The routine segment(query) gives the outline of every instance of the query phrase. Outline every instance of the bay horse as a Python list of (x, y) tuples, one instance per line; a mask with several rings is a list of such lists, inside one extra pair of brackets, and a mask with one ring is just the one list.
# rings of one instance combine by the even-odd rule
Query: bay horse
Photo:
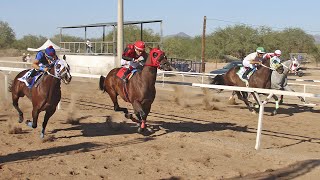
[(18, 112), (19, 116), (18, 122), (21, 123), (24, 121), (23, 113), (18, 104), (19, 98), (26, 96), (31, 100), (33, 108), (32, 111), (32, 117), (33, 121), (27, 120), (26, 124), (32, 128), (36, 128), (37, 126), (38, 117), (40, 112), (44, 111), (46, 112), (43, 120), (41, 133), (40, 137), (44, 138), (45, 129), (48, 121), (51, 116), (55, 113), (57, 106), (61, 98), (61, 88), (60, 90), (61, 81), (66, 84), (70, 84), (72, 77), (70, 73), (70, 67), (64, 59), (59, 59), (50, 64), (51, 68), (49, 68), (48, 72), (44, 72), (34, 86), (30, 88), (27, 87), (25, 83), (19, 80), (18, 79), (24, 76), (30, 69), (24, 70), (17, 75), (12, 82), (9, 88), (12, 94), (12, 103), (14, 107)]
[[(279, 63), (272, 63), (274, 67), (270, 67), (270, 63), (271, 59), (264, 59), (261, 64), (258, 68), (251, 76), (248, 81), (248, 87), (270, 89), (271, 87), (271, 74), (273, 70), (274, 70), (280, 73), (280, 74), (283, 73), (283, 66)], [(237, 73), (240, 69), (242, 67), (236, 66), (232, 68), (228, 70), (228, 72), (222, 75), (218, 75), (214, 77), (210, 83), (211, 84), (219, 85), (238, 86), (245, 87), (247, 86), (245, 82), (241, 80), (238, 74)], [(236, 94), (238, 98), (244, 102), (248, 108), (250, 112), (255, 113), (250, 105), (250, 104), (248, 100), (248, 92), (234, 91), (233, 94)], [(276, 103), (278, 99), (277, 96), (273, 95), (273, 97), (276, 101)], [(276, 113), (276, 109), (275, 111), (272, 113)], [(258, 103), (257, 99), (256, 100)], [(277, 110), (277, 105), (276, 108)]]
[[(158, 48), (151, 49), (145, 64), (140, 72), (136, 72), (132, 77), (127, 83), (123, 82), (117, 75), (118, 71), (122, 68), (114, 68), (108, 73), (106, 77), (100, 76), (99, 87), (103, 92), (107, 92), (111, 99), (113, 103), (115, 111), (122, 111), (125, 113), (125, 117), (137, 123), (139, 123), (138, 132), (141, 133), (145, 130), (147, 117), (151, 109), (151, 106), (155, 98), (156, 92), (155, 85), (157, 74), (157, 69), (171, 70), (170, 64), (166, 57), (164, 52)], [(133, 117), (133, 115), (128, 113), (128, 108), (122, 108), (119, 106), (117, 96), (119, 95), (125, 101), (131, 103), (134, 110), (134, 114), (136, 115), (137, 119)]]

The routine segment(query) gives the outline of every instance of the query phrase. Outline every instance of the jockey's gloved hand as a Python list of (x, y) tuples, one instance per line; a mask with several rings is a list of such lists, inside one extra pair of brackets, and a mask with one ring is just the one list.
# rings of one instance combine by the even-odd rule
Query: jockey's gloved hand
[(44, 71), (44, 72), (48, 71), (48, 68), (45, 66), (40, 66), (39, 69), (40, 71)]
[(53, 62), (49, 64), (48, 67), (49, 68), (55, 67), (54, 66), (55, 63)]
[(136, 58), (136, 62), (139, 62), (144, 60), (143, 56), (140, 56), (137, 60)]

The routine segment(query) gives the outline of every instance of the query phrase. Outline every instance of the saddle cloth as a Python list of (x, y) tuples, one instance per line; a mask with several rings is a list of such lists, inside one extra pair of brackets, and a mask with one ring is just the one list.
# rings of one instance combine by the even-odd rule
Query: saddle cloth
[(41, 74), (38, 70), (36, 74), (37, 75), (35, 75), (29, 85), (29, 82), (27, 80), (30, 75), (32, 71), (32, 69), (28, 71), (20, 78), (18, 78), (18, 80), (25, 83), (28, 88), (31, 88), (39, 78), (42, 74), (42, 72)]
[[(246, 67), (243, 66), (241, 67), (240, 68), (237, 72), (238, 73), (236, 73), (243, 82), (246, 82), (246, 80), (242, 78), (243, 75), (246, 70)], [(254, 68), (248, 75), (248, 80), (250, 78), (253, 73), (258, 69)]]
[[(127, 69), (126, 67), (122, 67), (117, 73), (117, 77), (122, 78)], [(131, 77), (138, 71), (137, 69), (133, 69), (126, 77), (128, 80), (132, 78)]]

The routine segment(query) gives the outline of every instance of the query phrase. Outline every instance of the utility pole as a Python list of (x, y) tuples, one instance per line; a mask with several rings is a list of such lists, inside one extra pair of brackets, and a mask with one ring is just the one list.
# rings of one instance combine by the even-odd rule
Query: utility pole
[(115, 67), (120, 67), (120, 62), (123, 51), (123, 0), (118, 0), (118, 13), (117, 30), (117, 58), (115, 58)]
[(204, 63), (205, 59), (205, 41), (206, 37), (205, 39), (206, 25), (206, 16), (204, 16), (203, 27), (202, 42), (202, 54), (201, 61), (202, 73), (206, 72), (205, 71), (205, 61)]

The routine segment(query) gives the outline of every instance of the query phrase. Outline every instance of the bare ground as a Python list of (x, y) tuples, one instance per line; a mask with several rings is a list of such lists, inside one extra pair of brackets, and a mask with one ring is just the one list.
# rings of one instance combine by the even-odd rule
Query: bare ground
[[(251, 114), (245, 107), (244, 103), (236, 99), (236, 104), (230, 105), (226, 102), (231, 92), (225, 92), (218, 94), (213, 90), (204, 90), (182, 86), (175, 87), (170, 85), (163, 87), (157, 84), (157, 95), (148, 119), (149, 135), (145, 136), (138, 134), (136, 124), (125, 119), (121, 113), (114, 113), (111, 101), (107, 95), (98, 90), (98, 80), (80, 79), (74, 79), (70, 85), (62, 85), (63, 97), (61, 104), (62, 109), (57, 111), (50, 120), (48, 124), (46, 138), (41, 141), (40, 134), (43, 113), (39, 116), (38, 129), (31, 129), (24, 124), (18, 124), (18, 114), (11, 105), (11, 99), (7, 100), (2, 96), (4, 89), (0, 88), (1, 98), (0, 105), (0, 179), (228, 179), (320, 179), (320, 130), (320, 108), (302, 106), (297, 98), (287, 97), (284, 105), (280, 107), (279, 114), (275, 116), (270, 115), (274, 107), (274, 103), (267, 104), (264, 119), (261, 150), (254, 150), (258, 115)], [(25, 114), (25, 119), (30, 119), (32, 106), (28, 99), (22, 98), (20, 104)], [(314, 70), (307, 79), (319, 79), (320, 72)], [(130, 105), (120, 101), (120, 105), (127, 107), (132, 110)], [(112, 121), (107, 124), (106, 117), (111, 117)], [(309, 90), (314, 93), (318, 92), (317, 88)], [(0, 83), (3, 84), (3, 76), (1, 76)]]

